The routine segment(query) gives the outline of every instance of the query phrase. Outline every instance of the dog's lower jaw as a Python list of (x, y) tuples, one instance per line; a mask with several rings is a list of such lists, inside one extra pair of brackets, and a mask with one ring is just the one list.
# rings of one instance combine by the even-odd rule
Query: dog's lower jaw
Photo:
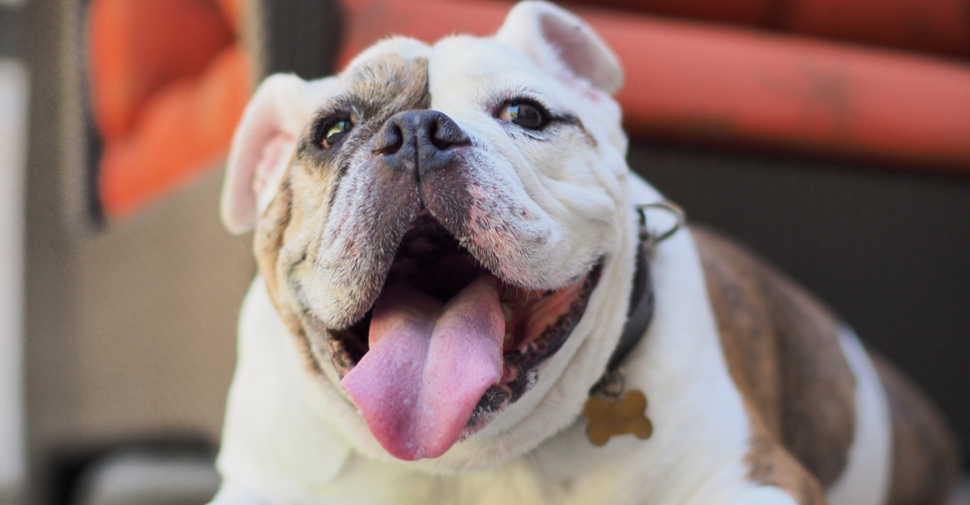
[[(506, 286), (489, 274), (482, 275), (447, 304), (442, 314), (429, 313), (427, 323), (416, 320), (420, 305), (441, 303), (399, 281), (391, 282), (366, 322), (370, 327), (370, 349), (347, 329), (337, 332), (311, 325), (309, 334), (318, 368), (333, 366), (342, 387), (362, 412), (371, 430), (389, 452), (404, 460), (437, 457), (460, 439), (466, 439), (482, 429), (507, 406), (519, 400), (536, 382), (542, 364), (557, 353), (568, 340), (584, 311), (601, 275), (602, 264), (598, 263), (583, 279), (558, 291), (528, 292)], [(474, 380), (470, 374), (496, 359), (494, 375), (465, 392), (463, 384)], [(476, 323), (469, 317), (491, 297), (493, 323)], [(473, 366), (475, 351), (491, 339), (496, 350), (493, 358), (483, 357), (479, 367)], [(453, 399), (433, 407), (422, 402), (439, 401), (442, 393), (447, 397), (462, 394), (467, 396), (462, 407)], [(422, 331), (411, 331), (406, 327), (433, 323), (435, 336), (428, 340)], [(436, 381), (445, 389), (428, 398), (426, 390)], [(457, 415), (448, 424), (451, 435), (439, 440), (449, 415)], [(492, 336), (478, 335), (487, 326), (499, 333)], [(462, 342), (471, 347), (460, 352), (450, 348)], [(429, 410), (435, 412), (434, 417), (410, 417)], [(452, 309), (457, 300), (470, 297), (481, 302), (462, 302)], [(417, 433), (436, 434), (424, 443)], [(458, 322), (471, 327), (447, 329)], [(419, 374), (411, 382), (402, 379), (413, 373)], [(391, 310), (393, 300), (406, 306)], [(389, 329), (387, 340), (379, 336)], [(487, 295), (463, 294), (477, 291)], [(449, 377), (447, 369), (459, 374)], [(499, 351), (504, 346), (504, 358)], [(376, 339), (381, 342), (373, 349)]]
[(354, 422), (341, 423), (340, 427), (357, 448), (369, 457), (385, 461), (393, 461), (436, 474), (444, 474), (493, 468), (528, 452), (577, 420), (590, 386), (597, 381), (613, 347), (602, 351), (603, 340), (619, 334), (623, 319), (607, 315), (613, 312), (624, 313), (628, 302), (630, 266), (608, 260), (603, 263), (600, 282), (625, 278), (622, 290), (594, 290), (590, 296), (585, 315), (577, 324), (558, 352), (532, 370), (537, 379), (532, 387), (517, 401), (496, 412), (490, 413), (483, 426), (474, 426), (466, 430), (461, 440), (439, 457), (404, 463), (392, 457), (376, 441), (361, 419), (337, 379), (338, 375), (332, 363), (323, 363), (328, 378), (326, 386), (344, 397), (340, 408), (346, 415), (356, 418)]
[(578, 280), (558, 289), (527, 290), (498, 279), (429, 213), (420, 214), (408, 227), (388, 268), (389, 273), (366, 315), (342, 330), (328, 329), (318, 316), (313, 299), (298, 296), (303, 281), (288, 282), (294, 287), (302, 333), (309, 342), (318, 369), (333, 365), (342, 387), (357, 406), (371, 430), (387, 451), (404, 460), (436, 457), (484, 427), (497, 413), (516, 401), (536, 383), (540, 365), (560, 350), (581, 318), (601, 275), (602, 258)]

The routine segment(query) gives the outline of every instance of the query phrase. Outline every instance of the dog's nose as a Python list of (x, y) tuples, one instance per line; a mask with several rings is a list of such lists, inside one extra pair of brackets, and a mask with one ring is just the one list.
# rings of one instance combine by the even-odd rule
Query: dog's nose
[(377, 134), (373, 150), (375, 154), (386, 156), (394, 160), (401, 169), (415, 169), (420, 172), (440, 168), (447, 168), (453, 161), (453, 148), (470, 144), (470, 140), (466, 133), (447, 115), (439, 111), (422, 110), (401, 112), (390, 118)]

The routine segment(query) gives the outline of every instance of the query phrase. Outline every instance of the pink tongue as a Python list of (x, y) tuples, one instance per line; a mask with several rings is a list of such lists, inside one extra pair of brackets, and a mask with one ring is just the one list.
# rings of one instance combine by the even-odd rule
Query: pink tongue
[(489, 387), (499, 381), (503, 371), (502, 346), (504, 335), (504, 319), (498, 296), (498, 280), (490, 275), (482, 275), (443, 306), (442, 302), (402, 282), (388, 286), (376, 303), (371, 322), (369, 340), (370, 349), (361, 360), (342, 380), (342, 385), (351, 396), (373, 435), (390, 454), (404, 460), (438, 457), (456, 443), (480, 398)]

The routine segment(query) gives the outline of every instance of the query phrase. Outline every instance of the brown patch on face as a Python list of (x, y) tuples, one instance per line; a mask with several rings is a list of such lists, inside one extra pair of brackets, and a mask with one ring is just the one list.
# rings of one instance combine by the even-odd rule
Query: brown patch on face
[(766, 484), (774, 484), (792, 493), (800, 493), (813, 503), (815, 494), (793, 488), (810, 488), (802, 481), (809, 473), (826, 489), (834, 483), (845, 467), (855, 425), (855, 380), (838, 340), (839, 323), (826, 308), (791, 281), (759, 259), (723, 238), (707, 230), (694, 228), (693, 232), (701, 258), (729, 370), (745, 400), (755, 428), (752, 452), (748, 455), (753, 478)]
[[(341, 77), (343, 93), (328, 99), (317, 112), (301, 138), (277, 193), (257, 224), (254, 240), (254, 250), (259, 271), (265, 281), (270, 296), (283, 321), (293, 335), (312, 372), (319, 373), (319, 365), (311, 342), (324, 338), (313, 324), (308, 324), (307, 285), (312, 285), (314, 272), (318, 267), (321, 235), (328, 223), (335, 196), (342, 180), (352, 171), (364, 169), (359, 153), (371, 143), (374, 135), (388, 118), (402, 111), (427, 108), (430, 103), (427, 79), (427, 60), (419, 57), (409, 60), (395, 54), (388, 54), (374, 59), (351, 69)], [(327, 126), (332, 119), (353, 117), (356, 122), (353, 129), (339, 144), (326, 149), (320, 146), (318, 129)], [(401, 184), (378, 184), (393, 192)], [(397, 196), (391, 195), (386, 200), (394, 200)], [(394, 214), (395, 210), (388, 208), (388, 214)], [(371, 279), (374, 284), (382, 281)]]
[(291, 218), (292, 192), (289, 179), (283, 179), (277, 194), (257, 224), (254, 239), (254, 251), (260, 272), (264, 279), (271, 298), (275, 303), (278, 298), (279, 288), (279, 279), (275, 267), (279, 255), (279, 251), (283, 244), (283, 234), (289, 224)]
[(288, 330), (294, 336), (300, 353), (308, 370), (316, 374), (321, 374), (318, 364), (313, 358), (309, 342), (300, 320), (293, 311), (284, 309), (280, 302), (280, 278), (276, 268), (285, 233), (292, 217), (292, 191), (289, 180), (285, 179), (282, 183), (276, 196), (257, 225), (254, 240), (254, 250), (258, 267), (263, 277), (269, 296)]
[[(344, 176), (349, 168), (348, 164), (361, 148), (372, 142), (374, 136), (393, 115), (406, 111), (428, 109), (431, 99), (428, 87), (427, 58), (419, 57), (408, 60), (396, 54), (388, 54), (351, 69), (340, 79), (349, 83), (344, 93), (331, 99), (316, 113), (309, 132), (304, 137), (298, 150), (297, 159), (308, 167), (336, 172), (338, 178)], [(321, 156), (321, 151), (317, 147), (321, 139), (319, 133), (313, 128), (326, 126), (330, 118), (355, 118), (354, 130), (338, 149), (331, 149), (322, 152), (331, 156)]]
[(958, 474), (958, 445), (955, 437), (946, 424), (939, 409), (927, 398), (902, 374), (880, 356), (869, 353), (884, 387), (889, 405), (893, 430), (893, 465), (888, 505), (926, 505), (945, 504)]

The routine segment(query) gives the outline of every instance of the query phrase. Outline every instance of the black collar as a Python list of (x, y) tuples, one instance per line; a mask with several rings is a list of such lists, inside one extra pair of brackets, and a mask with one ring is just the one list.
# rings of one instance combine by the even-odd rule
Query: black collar
[(649, 326), (654, 313), (654, 294), (650, 269), (650, 265), (647, 260), (645, 243), (641, 241), (637, 248), (636, 267), (631, 293), (627, 320), (625, 324), (619, 341), (607, 365), (607, 372), (615, 372), (629, 353), (643, 337)]
[[(630, 298), (628, 317), (617, 345), (607, 365), (607, 376), (614, 374), (623, 361), (644, 336), (652, 320), (654, 312), (654, 293), (648, 257), (656, 244), (670, 237), (685, 224), (685, 213), (675, 204), (665, 201), (651, 204), (636, 205), (640, 220), (640, 242), (637, 247), (636, 266)], [(651, 232), (647, 227), (646, 210), (651, 208), (662, 209), (674, 215), (676, 222), (673, 227), (662, 233)]]

